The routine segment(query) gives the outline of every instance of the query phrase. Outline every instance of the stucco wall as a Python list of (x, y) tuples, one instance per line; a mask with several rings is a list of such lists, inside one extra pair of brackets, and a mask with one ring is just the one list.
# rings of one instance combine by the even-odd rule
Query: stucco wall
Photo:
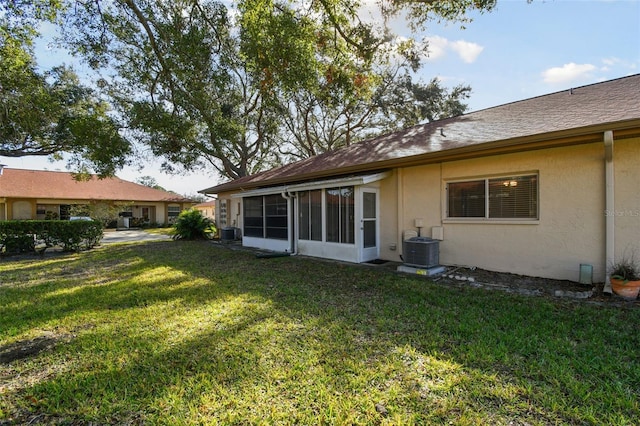
[(398, 218), (402, 216), (402, 204), (398, 204), (397, 191), (398, 186), (402, 181), (402, 174), (401, 170), (395, 170), (391, 176), (379, 182), (379, 226), (380, 236), (379, 240), (380, 246), (380, 258), (395, 261), (399, 261), (401, 252), (401, 242), (397, 232), (398, 226)]
[[(243, 200), (240, 198), (231, 198), (232, 193), (220, 193), (218, 196), (218, 203), (216, 204), (215, 219), (219, 227), (236, 227), (242, 229), (242, 225), (241, 208), (240, 204)], [(220, 215), (224, 211), (220, 206), (220, 202), (226, 202), (226, 223), (222, 223)]]
[[(592, 264), (596, 281), (604, 281), (605, 271), (604, 152), (603, 143), (592, 144), (497, 156), (408, 168), (400, 172), (403, 182), (397, 203), (403, 203), (403, 217), (397, 231), (413, 228), (413, 218), (423, 218), (426, 230), (423, 235), (430, 236), (430, 227), (443, 225), (444, 239), (440, 244), (440, 262), (449, 265), (475, 266), (491, 270), (543, 277), (578, 280), (580, 263)], [(463, 221), (446, 219), (446, 182), (450, 180), (481, 178), (530, 172), (539, 173), (539, 220), (531, 222), (494, 222), (486, 220)], [(632, 158), (640, 158), (637, 141), (616, 142), (617, 207), (626, 211), (640, 211), (640, 203), (633, 189), (640, 180), (638, 174), (629, 167)], [(624, 239), (639, 241), (638, 217), (629, 214), (616, 226), (625, 235)], [(619, 239), (617, 247), (625, 242)]]
[(614, 142), (615, 201), (615, 212), (605, 212), (605, 214), (614, 214), (616, 226), (615, 241), (616, 250), (615, 255), (617, 259), (626, 255), (631, 256), (635, 253), (636, 258), (640, 258), (640, 142), (640, 138)]
[[(616, 211), (605, 212), (604, 143), (598, 143), (487, 157), (397, 169), (388, 177), (372, 186), (379, 188), (380, 202), (380, 258), (399, 262), (402, 251), (402, 235), (405, 230), (416, 230), (415, 219), (423, 219), (422, 236), (431, 236), (433, 227), (442, 229), (444, 238), (440, 245), (440, 263), (447, 265), (474, 266), (490, 270), (534, 276), (578, 281), (581, 264), (592, 264), (594, 282), (604, 281), (607, 266), (605, 259), (605, 220), (607, 213), (616, 215), (616, 257), (635, 251), (640, 257), (640, 173), (636, 163), (640, 157), (640, 138), (615, 141)], [(446, 185), (448, 181), (497, 177), (537, 172), (539, 179), (539, 219), (530, 221), (456, 220), (446, 218)], [(228, 219), (238, 227), (242, 226), (238, 198), (231, 198), (229, 194), (220, 194), (220, 199), (228, 198)]]

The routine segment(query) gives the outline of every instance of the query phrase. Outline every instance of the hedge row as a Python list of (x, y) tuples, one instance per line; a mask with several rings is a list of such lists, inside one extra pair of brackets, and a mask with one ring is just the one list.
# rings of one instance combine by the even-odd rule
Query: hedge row
[(82, 220), (74, 221), (52, 220), (13, 220), (11, 221), (0, 221), (0, 253), (5, 255), (32, 252), (42, 252), (48, 248), (58, 246), (65, 251), (78, 251), (92, 248), (98, 244), (103, 236), (103, 224), (99, 221), (86, 221)]

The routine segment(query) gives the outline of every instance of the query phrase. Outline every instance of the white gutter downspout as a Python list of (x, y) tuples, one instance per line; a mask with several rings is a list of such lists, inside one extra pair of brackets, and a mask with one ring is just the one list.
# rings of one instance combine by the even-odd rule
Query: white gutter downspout
[(605, 236), (606, 243), (605, 252), (605, 261), (606, 275), (603, 292), (610, 294), (612, 293), (610, 280), (609, 267), (614, 264), (615, 256), (615, 201), (614, 197), (615, 187), (614, 179), (613, 138), (613, 131), (606, 131), (604, 134), (605, 160), (605, 221), (606, 219)]
[(295, 240), (295, 222), (296, 224), (295, 215), (295, 199), (296, 195), (286, 190), (281, 193), (281, 196), (287, 200), (290, 206), (291, 218), (291, 228), (290, 251), (290, 255), (297, 255)]

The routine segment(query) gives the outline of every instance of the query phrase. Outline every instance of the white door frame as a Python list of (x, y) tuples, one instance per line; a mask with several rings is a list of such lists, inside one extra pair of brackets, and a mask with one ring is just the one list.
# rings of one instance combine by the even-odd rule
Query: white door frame
[[(370, 188), (360, 187), (356, 194), (357, 198), (356, 204), (357, 208), (357, 219), (355, 225), (357, 229), (357, 236), (356, 240), (359, 262), (365, 262), (377, 259), (380, 253), (380, 221), (379, 190), (376, 188)], [(374, 217), (365, 217), (364, 200), (365, 194), (374, 194), (375, 207), (374, 212)], [(374, 238), (375, 242), (373, 246), (365, 247), (365, 243), (371, 243), (371, 236), (365, 239), (365, 232), (372, 231), (375, 233)], [(369, 224), (373, 221), (373, 227), (364, 225), (368, 222)]]

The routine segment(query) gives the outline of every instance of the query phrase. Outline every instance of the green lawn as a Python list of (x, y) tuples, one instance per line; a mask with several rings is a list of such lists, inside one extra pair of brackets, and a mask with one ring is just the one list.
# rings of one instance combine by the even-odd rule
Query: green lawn
[(297, 257), (259, 259), (246, 251), (235, 251), (206, 242), (165, 241), (142, 244), (112, 245), (84, 253), (40, 258), (0, 259), (0, 424), (242, 424), (474, 424), (532, 425), (543, 424), (637, 424), (640, 418), (640, 309), (608, 307), (432, 284), (421, 277), (401, 275), (378, 268), (332, 263)]

